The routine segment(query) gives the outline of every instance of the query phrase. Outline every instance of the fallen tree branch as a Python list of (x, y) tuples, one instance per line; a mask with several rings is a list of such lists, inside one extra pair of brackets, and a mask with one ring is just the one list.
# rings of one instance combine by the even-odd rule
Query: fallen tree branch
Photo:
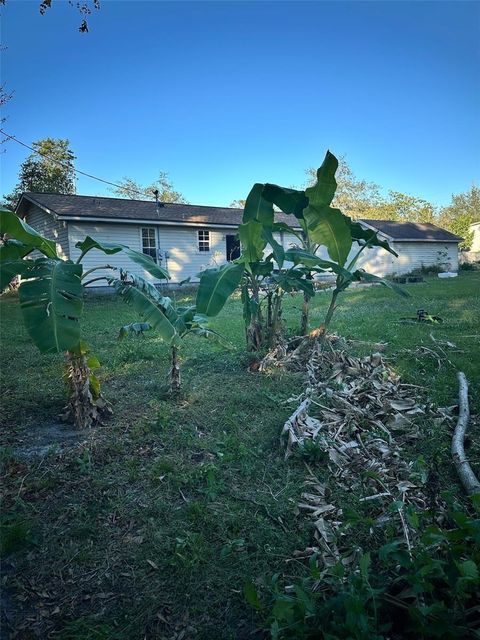
[(480, 483), (474, 473), (466, 456), (464, 448), (464, 440), (470, 416), (468, 397), (468, 382), (463, 372), (458, 372), (457, 376), (459, 383), (459, 417), (453, 434), (451, 450), (455, 466), (460, 479), (469, 497), (480, 492)]

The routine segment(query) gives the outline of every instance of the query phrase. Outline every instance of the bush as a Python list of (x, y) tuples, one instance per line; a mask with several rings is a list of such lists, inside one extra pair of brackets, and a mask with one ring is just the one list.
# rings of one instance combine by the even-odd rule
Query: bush
[(445, 266), (437, 264), (427, 265), (422, 264), (420, 268), (415, 269), (411, 271), (409, 275), (436, 275), (439, 273), (446, 271)]
[(475, 271), (480, 269), (480, 262), (464, 262), (459, 265), (459, 269), (462, 271)]
[[(463, 639), (479, 637), (480, 617), (478, 609), (480, 598), (480, 520), (470, 518), (464, 511), (450, 510), (443, 528), (427, 523), (427, 519), (433, 522), (433, 514), (409, 512), (405, 514), (411, 527), (417, 530), (418, 538), (410, 551), (403, 538), (392, 540), (371, 554), (357, 550), (356, 562), (350, 564), (346, 556), (324, 574), (319, 573), (315, 556), (310, 559), (308, 576), (285, 589), (280, 586), (278, 576), (272, 579), (268, 605), (263, 609), (253, 584), (249, 583), (246, 588), (247, 600), (265, 615), (265, 625), (270, 631), (271, 638), (278, 640), (296, 639), (361, 640), (392, 640), (408, 638), (424, 638)], [(426, 523), (420, 533), (421, 519)]]

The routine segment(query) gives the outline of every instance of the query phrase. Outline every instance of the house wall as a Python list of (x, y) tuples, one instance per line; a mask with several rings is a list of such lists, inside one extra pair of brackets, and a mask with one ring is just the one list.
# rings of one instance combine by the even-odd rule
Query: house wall
[(172, 278), (172, 282), (179, 282), (188, 277), (194, 282), (199, 280), (196, 276), (200, 271), (213, 266), (220, 265), (226, 262), (226, 234), (235, 235), (236, 229), (222, 229), (205, 227), (201, 229), (208, 229), (210, 238), (210, 252), (202, 252), (198, 251), (198, 228), (166, 227), (159, 227), (160, 251), (168, 257), (162, 263), (168, 270)]
[[(56, 242), (57, 250), (59, 256), (64, 259), (69, 259), (69, 248), (67, 222), (56, 220), (55, 217), (32, 203), (29, 208), (24, 220), (38, 232), (46, 238)], [(34, 257), (41, 257), (41, 253), (36, 251), (31, 254)]]
[(451, 243), (437, 242), (396, 242), (394, 248), (400, 256), (395, 261), (393, 273), (402, 274), (423, 266), (442, 265), (448, 264), (448, 270), (453, 271), (458, 271), (458, 244), (455, 242)]
[[(167, 269), (171, 276), (171, 283), (177, 283), (189, 277), (195, 282), (199, 280), (195, 275), (204, 269), (226, 261), (226, 234), (235, 234), (235, 229), (225, 229), (201, 227), (210, 231), (210, 252), (202, 252), (198, 250), (198, 227), (162, 226), (113, 223), (94, 223), (70, 222), (68, 225), (70, 254), (73, 260), (77, 259), (81, 252), (74, 245), (89, 235), (100, 242), (112, 242), (126, 245), (132, 249), (142, 252), (141, 228), (153, 228), (158, 230), (157, 243), (162, 257), (161, 266)], [(93, 248), (82, 261), (85, 270), (105, 263), (118, 268), (123, 268), (152, 282), (159, 282), (138, 265), (121, 252), (109, 256)], [(100, 270), (91, 277), (106, 275), (110, 272)], [(100, 281), (95, 286), (105, 284)]]
[(473, 238), (472, 243), (470, 249), (470, 251), (476, 253), (476, 252), (480, 252), (480, 223), (475, 223), (470, 226), (470, 231), (473, 232)]
[(472, 252), (474, 251), (461, 251), (459, 254), (459, 262), (460, 264), (471, 263), (475, 263), (480, 262), (480, 251)]
[[(223, 264), (226, 260), (226, 234), (236, 234), (236, 229), (200, 227), (210, 231), (210, 252), (202, 252), (198, 250), (198, 227), (151, 225), (157, 232), (159, 250), (163, 258), (161, 265), (167, 268), (172, 277), (171, 282), (177, 283), (189, 277), (194, 282), (198, 281), (197, 273), (211, 266)], [(142, 251), (141, 236), (141, 229), (150, 225), (111, 223), (69, 222), (59, 221), (32, 203), (27, 213), (25, 220), (41, 234), (57, 243), (57, 249), (61, 257), (75, 259), (81, 254), (74, 245), (89, 235), (101, 242), (112, 242), (126, 245), (138, 251)], [(399, 255), (398, 259), (380, 247), (376, 247), (363, 252), (356, 266), (374, 274), (382, 276), (405, 273), (420, 267), (446, 262), (450, 263), (450, 269), (454, 271), (458, 270), (458, 243), (426, 242), (395, 242), (393, 247)], [(91, 250), (83, 260), (84, 268), (88, 269), (101, 264), (109, 264), (117, 268), (122, 267), (153, 282), (155, 279), (121, 253), (108, 256), (97, 250)], [(287, 249), (299, 242), (297, 237), (292, 234), (275, 234), (276, 238)], [(327, 249), (323, 248), (319, 251), (322, 258), (328, 259)], [(357, 249), (355, 244), (347, 260), (352, 258)], [(109, 272), (95, 272), (95, 276), (105, 275)], [(440, 255), (445, 251), (447, 256)]]
[[(428, 242), (406, 242), (398, 241), (390, 245), (399, 254), (397, 258), (391, 253), (380, 247), (374, 247), (362, 252), (356, 266), (374, 275), (383, 276), (406, 273), (423, 266), (429, 266), (441, 263), (449, 263), (452, 271), (458, 271), (458, 243)], [(287, 249), (299, 244), (298, 238), (291, 234), (283, 234), (283, 247)], [(358, 250), (359, 245), (355, 242), (346, 261), (347, 266)], [(328, 260), (329, 256), (325, 247), (321, 247), (317, 254), (322, 258)]]
[[(357, 268), (361, 268), (376, 275), (386, 275), (395, 271), (394, 267), (395, 257), (391, 254), (380, 247), (375, 247), (362, 253), (357, 263)], [(299, 246), (299, 241), (297, 237), (292, 234), (283, 234), (283, 245), (286, 250), (295, 245)], [(348, 264), (359, 250), (359, 245), (354, 243), (347, 259), (346, 264)], [(317, 251), (317, 255), (323, 259), (330, 260), (326, 247), (322, 247)]]

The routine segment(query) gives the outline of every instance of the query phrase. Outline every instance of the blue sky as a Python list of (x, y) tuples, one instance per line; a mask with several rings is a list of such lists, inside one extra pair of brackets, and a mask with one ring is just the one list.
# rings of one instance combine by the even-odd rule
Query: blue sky
[[(79, 15), (65, 2), (56, 2), (43, 18), (38, 14), (38, 1), (8, 0), (2, 11), (2, 43), (8, 47), (3, 55), (2, 80), (15, 95), (4, 110), (5, 129), (27, 143), (47, 136), (68, 138), (77, 157), (77, 168), (113, 181), (127, 175), (147, 184), (162, 170), (168, 172), (176, 188), (193, 204), (228, 205), (234, 198), (244, 198), (254, 182), (274, 182), (285, 185), (303, 185), (306, 168), (320, 164), (327, 148), (338, 155), (344, 154), (357, 175), (393, 189), (417, 195), (443, 206), (452, 195), (480, 182), (480, 4), (476, 2), (362, 2), (140, 2), (107, 1), (89, 18), (90, 33), (78, 34)], [(11, 141), (2, 155), (2, 194), (14, 187), (19, 166), (28, 152)], [(80, 177), (78, 193), (108, 195), (106, 186)]]

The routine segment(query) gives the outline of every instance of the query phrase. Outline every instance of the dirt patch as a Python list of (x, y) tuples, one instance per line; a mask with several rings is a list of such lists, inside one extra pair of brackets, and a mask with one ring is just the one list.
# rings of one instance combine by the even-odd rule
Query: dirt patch
[(17, 446), (13, 449), (14, 457), (28, 459), (39, 456), (42, 457), (54, 452), (62, 451), (76, 445), (86, 437), (86, 433), (75, 429), (70, 426), (60, 422), (57, 422), (30, 429), (17, 438)]

